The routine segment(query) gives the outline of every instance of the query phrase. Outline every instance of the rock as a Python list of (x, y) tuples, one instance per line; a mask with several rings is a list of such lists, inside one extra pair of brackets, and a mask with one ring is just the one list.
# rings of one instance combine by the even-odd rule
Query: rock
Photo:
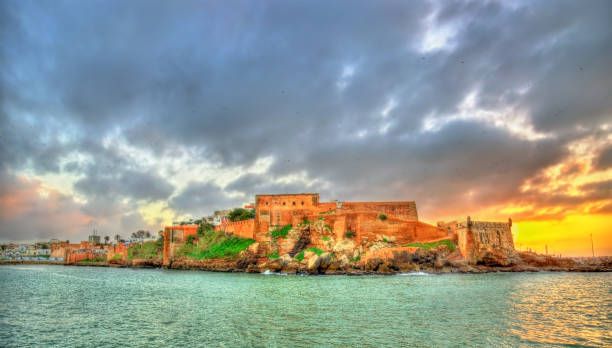
[(295, 260), (292, 260), (292, 261), (288, 263), (282, 268), (281, 272), (290, 274), (294, 274), (298, 272), (300, 268), (300, 263)]
[(337, 253), (340, 253), (350, 255), (353, 251), (355, 249), (355, 245), (353, 240), (347, 239), (344, 239), (340, 240), (334, 245), (332, 250)]
[(360, 256), (360, 254), (359, 250), (356, 249), (356, 251), (355, 249), (352, 255), (352, 258), (355, 259)]
[(305, 251), (304, 254), (304, 259), (307, 260), (305, 259), (310, 259), (311, 257), (315, 255), (315, 253), (311, 251)]
[(315, 274), (319, 273), (318, 272), (319, 267), (321, 263), (321, 259), (318, 255), (314, 255), (308, 259), (307, 268), (308, 273)]
[(368, 259), (365, 265), (365, 270), (370, 272), (375, 271), (377, 270), (380, 264), (382, 264), (383, 260), (380, 258), (370, 258), (372, 259)]
[(330, 265), (331, 261), (332, 260), (331, 255), (329, 252), (325, 252), (319, 256), (320, 260), (319, 268), (325, 269)]
[(294, 260), (290, 255), (286, 254), (278, 258), (279, 261), (283, 267), (290, 263), (294, 261)]

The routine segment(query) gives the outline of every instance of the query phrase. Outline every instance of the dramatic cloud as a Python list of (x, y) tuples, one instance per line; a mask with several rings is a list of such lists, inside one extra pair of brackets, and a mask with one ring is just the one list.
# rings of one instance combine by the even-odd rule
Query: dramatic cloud
[[(569, 214), (609, 214), (611, 200), (603, 194), (612, 175), (612, 97), (612, 71), (609, 63), (612, 56), (611, 1), (569, 1), (516, 3), (456, 1), (372, 2), (214, 2), (112, 1), (100, 2), (65, 2), (3, 1), (0, 6), (0, 167), (17, 178), (23, 175), (71, 200), (76, 210), (112, 231), (128, 234), (139, 228), (157, 229), (164, 223), (191, 215), (197, 216), (251, 202), (255, 193), (320, 192), (323, 200), (417, 200), (420, 216), (431, 221), (474, 214), (489, 218), (562, 219)], [(49, 214), (29, 214), (29, 222), (45, 225)], [(17, 238), (2, 227), (0, 239)], [(33, 225), (24, 236), (37, 236)]]

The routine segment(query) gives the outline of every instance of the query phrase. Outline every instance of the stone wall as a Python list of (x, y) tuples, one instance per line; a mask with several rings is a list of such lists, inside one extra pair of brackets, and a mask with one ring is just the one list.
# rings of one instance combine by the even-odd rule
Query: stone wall
[(248, 220), (240, 221), (223, 223), (223, 224), (215, 226), (215, 231), (222, 231), (227, 234), (231, 234), (240, 237), (245, 238), (254, 239), (254, 235), (255, 219), (250, 219)]
[(127, 249), (128, 249), (125, 244), (126, 243), (119, 243), (115, 245), (107, 245), (103, 248), (107, 251), (107, 261), (112, 261), (110, 260), (114, 259), (115, 255), (121, 255), (121, 260), (123, 261), (127, 261), (127, 255), (128, 257)]
[(411, 221), (418, 221), (418, 216), (415, 201), (401, 201), (399, 202), (342, 202), (340, 210), (344, 212), (370, 212), (378, 214), (384, 214), (390, 217), (395, 217)]
[(477, 262), (486, 252), (493, 252), (503, 254), (510, 256), (514, 251), (513, 237), (511, 231), (512, 221), (505, 222), (472, 221), (469, 216), (465, 221), (458, 222), (456, 225), (456, 230), (459, 248), (463, 257), (473, 262)]

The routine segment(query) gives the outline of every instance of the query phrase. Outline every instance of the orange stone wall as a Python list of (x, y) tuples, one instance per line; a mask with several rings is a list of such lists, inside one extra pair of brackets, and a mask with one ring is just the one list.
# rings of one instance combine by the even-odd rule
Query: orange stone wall
[(511, 220), (505, 222), (473, 221), (468, 217), (467, 221), (463, 221), (456, 224), (456, 230), (459, 248), (462, 256), (468, 259), (472, 259), (480, 252), (488, 248), (498, 249), (513, 252), (514, 246), (511, 230)]
[(254, 235), (255, 219), (250, 219), (248, 220), (232, 222), (227, 222), (214, 227), (216, 231), (224, 231), (225, 233), (232, 234), (244, 238), (254, 239)]
[(107, 252), (107, 261), (109, 261), (115, 257), (115, 255), (120, 254), (123, 261), (127, 261), (127, 249), (128, 249), (125, 244), (126, 243), (119, 243), (115, 245), (107, 245), (103, 248), (108, 251)]
[(342, 202), (341, 207), (341, 211), (346, 212), (373, 212), (379, 214), (384, 214), (390, 217), (396, 217), (411, 221), (418, 221), (418, 216), (415, 201), (402, 201), (400, 202)]

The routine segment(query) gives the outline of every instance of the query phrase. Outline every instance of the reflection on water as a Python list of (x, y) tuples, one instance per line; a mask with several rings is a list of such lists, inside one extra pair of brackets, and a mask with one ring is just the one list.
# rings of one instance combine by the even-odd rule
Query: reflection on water
[(83, 346), (88, 347), (161, 346), (366, 346), (370, 347), (393, 346), (441, 347), (450, 346), (553, 346), (559, 345), (611, 346), (612, 274), (578, 273), (552, 273), (461, 275), (372, 276), (321, 276), (317, 277), (214, 273), (205, 272), (45, 266), (7, 267), (0, 267), (0, 346), (16, 347), (31, 346)]
[(510, 301), (513, 305), (510, 322), (510, 331), (525, 341), (552, 344), (605, 346), (612, 344), (612, 284), (610, 275), (600, 276), (579, 275), (571, 274), (544, 274), (538, 276), (536, 281), (523, 280), (517, 284), (510, 297)]

